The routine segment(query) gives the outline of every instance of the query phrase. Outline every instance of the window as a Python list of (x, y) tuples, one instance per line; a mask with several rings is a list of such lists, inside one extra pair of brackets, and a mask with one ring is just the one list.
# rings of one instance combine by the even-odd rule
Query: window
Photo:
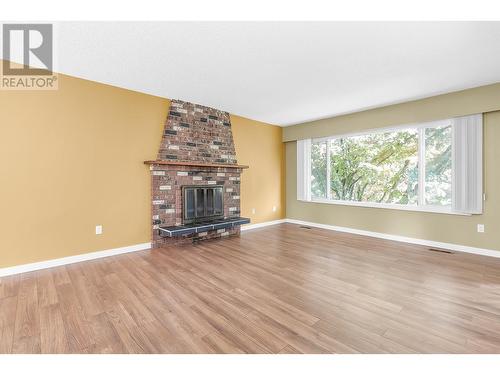
[[(343, 201), (370, 202), (398, 204), (417, 204), (418, 198), (418, 132), (414, 129), (397, 131), (379, 132), (363, 135), (329, 139), (317, 142), (313, 142), (311, 160), (313, 174), (311, 184), (314, 188), (311, 195), (315, 198), (324, 198)], [(325, 169), (329, 162), (329, 172)]]
[[(306, 147), (301, 146), (300, 153), (305, 153), (304, 157), (298, 154), (298, 162), (308, 164), (297, 176), (307, 181), (299, 181), (305, 200), (333, 203), (447, 212), (478, 213), (482, 211), (482, 172), (482, 139), (477, 141), (482, 135), (482, 115), (475, 115), (461, 118), (390, 129), (376, 130), (367, 133), (307, 140)], [(471, 203), (467, 206), (457, 201), (459, 195), (470, 198), (462, 200)], [(477, 135), (475, 143), (470, 147), (470, 139), (473, 134)]]
[(326, 142), (319, 143), (313, 143), (311, 146), (311, 191), (312, 197), (319, 198), (325, 198), (327, 189), (327, 173)]
[(424, 147), (425, 153), (424, 158), (425, 166), (423, 166), (425, 173), (424, 188), (425, 186), (424, 204), (428, 205), (447, 206), (451, 206), (452, 182), (452, 132), (451, 125), (448, 126), (425, 128), (424, 131), (425, 138), (422, 143), (422, 147)]

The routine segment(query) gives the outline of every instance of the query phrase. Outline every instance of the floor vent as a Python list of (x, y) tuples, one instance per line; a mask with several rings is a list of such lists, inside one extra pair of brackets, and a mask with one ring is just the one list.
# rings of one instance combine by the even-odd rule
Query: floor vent
[(303, 229), (311, 229), (311, 227), (301, 225), (300, 228)]
[(453, 252), (445, 250), (439, 249), (429, 248), (428, 250), (430, 251), (444, 253), (449, 254), (453, 254)]

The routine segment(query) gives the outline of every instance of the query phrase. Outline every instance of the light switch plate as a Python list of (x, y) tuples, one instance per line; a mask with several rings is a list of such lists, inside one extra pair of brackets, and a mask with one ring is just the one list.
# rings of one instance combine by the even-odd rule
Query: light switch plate
[(485, 227), (484, 224), (478, 224), (477, 227), (477, 232), (482, 233), (486, 232), (485, 231)]
[(96, 235), (101, 235), (103, 231), (102, 225), (99, 225), (95, 227), (95, 231)]

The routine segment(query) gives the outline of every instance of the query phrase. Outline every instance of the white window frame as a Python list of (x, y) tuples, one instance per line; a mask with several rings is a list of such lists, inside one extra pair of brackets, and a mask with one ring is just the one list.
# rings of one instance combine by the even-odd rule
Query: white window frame
[[(364, 202), (340, 200), (335, 200), (331, 198), (330, 183), (330, 161), (327, 162), (327, 198), (323, 198), (311, 197), (311, 202), (316, 203), (322, 203), (338, 205), (391, 209), (409, 211), (438, 213), (455, 215), (470, 216), (470, 213), (457, 212), (452, 210), (452, 205), (446, 206), (429, 205), (425, 203), (425, 129), (430, 128), (434, 128), (446, 126), (453, 125), (453, 119), (444, 119), (446, 120), (430, 121), (431, 122), (409, 124), (390, 127), (370, 129), (365, 131), (342, 134), (326, 137), (311, 139), (312, 144), (326, 142), (326, 154), (328, 159), (330, 155), (329, 145), (331, 140), (373, 134), (400, 131), (407, 129), (414, 129), (418, 131), (418, 154), (419, 176), (418, 205), (407, 205), (391, 203)], [(452, 167), (452, 182), (454, 172)], [(454, 132), (454, 127), (452, 126), (452, 132)], [(452, 196), (454, 190), (452, 185)]]

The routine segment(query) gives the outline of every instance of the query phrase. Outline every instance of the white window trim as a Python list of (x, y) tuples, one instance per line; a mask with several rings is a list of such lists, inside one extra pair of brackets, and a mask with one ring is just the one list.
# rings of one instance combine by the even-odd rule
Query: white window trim
[(297, 141), (297, 200), (310, 201), (312, 197), (311, 190), (311, 181), (309, 177), (311, 173), (311, 139), (306, 139)]
[(430, 128), (451, 125), (452, 123), (452, 119), (447, 119), (443, 120), (433, 121), (422, 123), (414, 123), (381, 128), (374, 128), (358, 132), (344, 133), (330, 136), (326, 137), (316, 138), (312, 138), (312, 143), (320, 143), (324, 141), (342, 138), (354, 137), (357, 136), (368, 135), (376, 133), (383, 133), (408, 129)]
[(452, 210), (466, 212), (474, 214), (481, 214), (483, 211), (484, 191), (483, 184), (483, 118), (482, 113), (453, 119), (455, 127), (452, 143), (453, 153), (453, 198)]
[[(383, 133), (408, 129), (416, 129), (419, 133), (419, 152), (418, 156), (419, 170), (419, 190), (418, 205), (410, 205), (394, 204), (371, 202), (363, 202), (335, 200), (331, 198), (331, 192), (329, 188), (330, 182), (330, 163), (327, 161), (327, 198), (317, 198), (310, 196), (309, 200), (302, 200), (307, 202), (338, 205), (390, 209), (409, 211), (437, 213), (464, 216), (471, 216), (471, 213), (462, 212), (453, 210), (451, 205), (449, 206), (425, 205), (425, 198), (425, 129), (453, 125), (454, 119), (449, 119), (440, 120), (421, 123), (416, 123), (380, 128), (371, 129), (360, 132), (345, 133), (331, 136), (311, 139), (311, 144), (320, 143), (335, 139), (352, 137), (378, 133)], [(329, 142), (326, 142), (326, 154), (330, 155)], [(452, 127), (453, 135), (455, 131)], [(452, 174), (454, 174), (453, 167), (452, 168)], [(454, 194), (454, 189), (451, 193)]]
[(433, 206), (429, 205), (423, 206), (412, 205), (392, 204), (387, 203), (367, 202), (347, 201), (337, 200), (333, 200), (317, 198), (313, 198), (309, 201), (304, 201), (311, 203), (329, 204), (336, 205), (351, 206), (373, 208), (377, 208), (408, 211), (446, 214), (464, 216), (471, 216), (471, 214), (459, 212), (452, 211), (450, 206)]
[(423, 207), (426, 205), (425, 200), (425, 183), (426, 185), (425, 177), (426, 173), (425, 152), (425, 148), (426, 144), (425, 139), (425, 127), (420, 127), (416, 130), (418, 130), (418, 207)]

